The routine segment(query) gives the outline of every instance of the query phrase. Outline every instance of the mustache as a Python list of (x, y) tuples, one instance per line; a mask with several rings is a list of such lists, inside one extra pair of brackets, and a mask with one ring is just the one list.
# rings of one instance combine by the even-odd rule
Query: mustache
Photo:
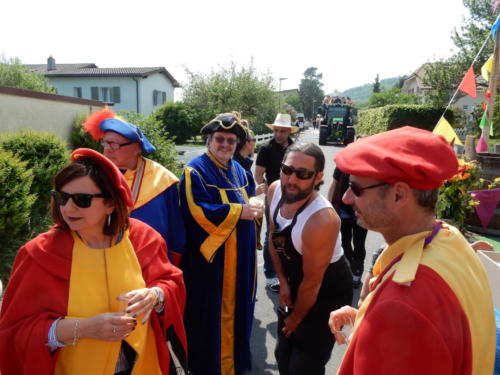
[(282, 186), (286, 189), (287, 188), (291, 188), (298, 189), (300, 190), (299, 186), (298, 186), (294, 184), (287, 183)]

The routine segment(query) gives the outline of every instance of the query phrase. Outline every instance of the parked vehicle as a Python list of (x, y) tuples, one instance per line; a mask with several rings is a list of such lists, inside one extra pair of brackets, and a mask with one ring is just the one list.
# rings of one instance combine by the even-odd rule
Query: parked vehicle
[(318, 111), (323, 118), (319, 126), (319, 145), (325, 145), (329, 142), (336, 143), (340, 143), (346, 145), (354, 141), (355, 135), (354, 122), (355, 124), (355, 116), (357, 112), (355, 108), (349, 105), (337, 103), (335, 104), (324, 104), (318, 108)]

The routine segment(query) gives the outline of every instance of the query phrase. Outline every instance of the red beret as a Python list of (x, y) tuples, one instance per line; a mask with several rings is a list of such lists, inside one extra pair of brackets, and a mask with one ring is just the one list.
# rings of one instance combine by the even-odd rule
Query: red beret
[(361, 139), (351, 144), (337, 154), (335, 158), (336, 165), (344, 172), (356, 176), (370, 178), (388, 183), (405, 182), (412, 188), (422, 190), (432, 190), (440, 187), (444, 181), (452, 177), (457, 173), (458, 163), (456, 156), (452, 148), (442, 136), (434, 134), (428, 131), (409, 126), (405, 126)]
[(86, 148), (80, 148), (73, 151), (70, 158), (72, 162), (79, 161), (77, 160), (87, 158), (91, 159), (97, 163), (102, 167), (104, 171), (110, 178), (114, 184), (117, 188), (125, 203), (129, 207), (133, 207), (134, 203), (132, 197), (131, 191), (123, 175), (115, 164), (106, 157), (98, 152), (94, 150)]

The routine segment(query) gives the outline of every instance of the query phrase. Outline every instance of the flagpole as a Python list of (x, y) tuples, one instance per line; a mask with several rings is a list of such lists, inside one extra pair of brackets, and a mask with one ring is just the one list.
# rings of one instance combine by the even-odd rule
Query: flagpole
[[(483, 126), (482, 132), (482, 136), (488, 146), (490, 128), (493, 123), (494, 106), (495, 100), (497, 93), (497, 82), (500, 75), (500, 34), (499, 30), (496, 30), (495, 38), (494, 43), (494, 51), (493, 66), (490, 78), (489, 85), (490, 98), (488, 98), (487, 115), (488, 123)], [(500, 17), (500, 14), (497, 18), (497, 21)]]

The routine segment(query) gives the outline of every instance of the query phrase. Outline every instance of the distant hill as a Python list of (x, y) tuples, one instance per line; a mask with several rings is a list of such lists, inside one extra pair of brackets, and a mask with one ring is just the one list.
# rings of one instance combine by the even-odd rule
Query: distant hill
[[(367, 101), (372, 93), (373, 85), (373, 81), (372, 83), (368, 83), (364, 85), (348, 89), (342, 92), (340, 96), (350, 97), (353, 101), (355, 103), (359, 104)], [(399, 81), (399, 77), (394, 77), (392, 78), (388, 78), (380, 80), (380, 82), (382, 89), (390, 89), (394, 87)]]

